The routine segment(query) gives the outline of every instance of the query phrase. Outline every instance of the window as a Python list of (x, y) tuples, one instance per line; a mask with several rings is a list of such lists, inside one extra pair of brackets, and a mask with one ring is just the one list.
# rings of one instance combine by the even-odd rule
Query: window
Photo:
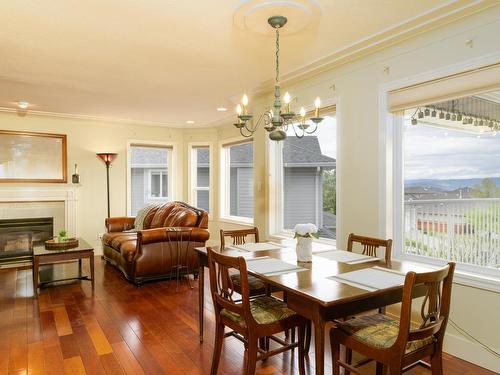
[(224, 145), (222, 148), (221, 161), (221, 212), (223, 217), (243, 219), (243, 221), (250, 222), (253, 217), (254, 210), (253, 203), (253, 142)]
[(272, 179), (275, 183), (272, 191), (276, 216), (274, 224), (274, 232), (292, 231), (297, 223), (314, 223), (319, 229), (321, 238), (336, 239), (336, 216), (337, 212), (336, 193), (337, 129), (335, 115), (331, 113), (325, 116), (317, 131), (302, 138), (295, 137), (293, 130), (288, 128), (286, 140), (279, 143), (271, 142), (271, 153), (275, 158), (272, 162), (274, 166), (274, 175)]
[(148, 192), (149, 190), (149, 199), (166, 198), (168, 197), (168, 180), (167, 171), (155, 170), (150, 171), (149, 187)]
[(195, 206), (210, 212), (210, 181), (211, 171), (210, 167), (211, 161), (211, 148), (205, 145), (199, 146), (194, 146), (192, 145), (190, 149), (190, 165), (191, 167), (190, 182), (191, 189), (190, 194), (190, 203)]
[(142, 144), (131, 144), (129, 147), (129, 201), (129, 210), (131, 215), (135, 215), (139, 209), (143, 207), (148, 203), (166, 201), (172, 200), (172, 192), (173, 188), (171, 175), (169, 173), (172, 169), (172, 148), (167, 146), (161, 146)]
[(500, 137), (497, 133), (498, 127), (493, 121), (500, 120), (500, 103), (490, 100), (500, 96), (500, 92), (486, 95), (481, 95), (438, 103), (422, 108), (405, 111), (404, 123), (401, 136), (403, 148), (403, 209), (401, 217), (401, 228), (403, 255), (457, 262), (464, 267), (497, 271), (500, 266)]

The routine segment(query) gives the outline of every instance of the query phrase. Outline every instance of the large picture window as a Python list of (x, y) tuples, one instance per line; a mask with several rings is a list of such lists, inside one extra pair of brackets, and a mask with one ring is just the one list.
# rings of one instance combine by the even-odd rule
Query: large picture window
[(500, 137), (497, 133), (500, 122), (500, 92), (452, 100), (406, 111), (402, 137), (404, 182), (402, 229), (404, 254), (448, 261), (454, 261), (470, 266), (494, 269), (500, 268)]
[(245, 221), (250, 221), (247, 219), (253, 219), (254, 209), (254, 190), (253, 167), (253, 142), (247, 142), (245, 143), (230, 144), (222, 146), (221, 163), (221, 183), (222, 187), (221, 192), (222, 212), (222, 216), (228, 218), (239, 218)]
[(195, 206), (210, 212), (210, 190), (211, 162), (210, 147), (205, 145), (196, 146), (192, 145), (190, 149), (190, 165), (191, 169), (190, 180), (190, 203)]
[(135, 215), (139, 209), (143, 207), (148, 203), (166, 201), (172, 200), (172, 190), (173, 188), (171, 172), (172, 160), (172, 148), (165, 146), (152, 146), (141, 144), (131, 144), (129, 147), (129, 178), (130, 184), (129, 189), (130, 203), (129, 210), (131, 215)]
[(336, 192), (337, 127), (334, 112), (324, 116), (324, 119), (315, 133), (299, 138), (295, 137), (293, 130), (288, 129), (287, 137), (283, 142), (271, 144), (271, 152), (275, 157), (274, 163), (275, 199), (275, 208), (277, 220), (275, 224), (275, 232), (289, 232), (299, 223), (314, 223), (319, 229), (321, 238), (336, 239), (336, 217), (337, 213)]

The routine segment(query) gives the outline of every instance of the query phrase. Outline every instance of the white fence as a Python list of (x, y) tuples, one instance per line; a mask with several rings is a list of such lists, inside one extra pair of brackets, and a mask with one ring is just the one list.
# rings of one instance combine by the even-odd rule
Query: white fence
[(476, 265), (500, 268), (500, 198), (477, 198), (471, 199), (417, 200), (404, 202), (404, 240), (406, 253), (426, 256)]

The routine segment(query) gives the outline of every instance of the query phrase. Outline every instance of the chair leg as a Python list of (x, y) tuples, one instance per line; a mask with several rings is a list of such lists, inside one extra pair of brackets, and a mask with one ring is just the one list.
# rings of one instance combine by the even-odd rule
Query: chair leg
[(340, 345), (337, 340), (334, 340), (332, 334), (330, 334), (330, 338), (332, 354), (332, 367), (333, 369), (332, 374), (335, 375), (340, 375), (339, 361), (340, 357)]
[[(346, 347), (345, 356), (346, 354), (346, 363), (350, 365), (351, 363), (352, 365), (352, 349)], [(345, 375), (349, 375), (350, 373), (350, 371), (346, 370), (345, 373)]]
[(400, 361), (391, 361), (388, 366), (388, 370), (390, 375), (399, 375), (403, 372), (400, 371), (402, 370)]
[(304, 354), (307, 355), (308, 355), (310, 349), (312, 332), (312, 324), (310, 320), (308, 320), (306, 324), (305, 338), (304, 349)]
[[(305, 375), (305, 357), (304, 353), (305, 335), (305, 325), (300, 325), (298, 328), (298, 339), (299, 343), (298, 344), (298, 357), (299, 371), (299, 375)], [(295, 332), (295, 328), (291, 330), (293, 331), (291, 332)]]
[(378, 362), (376, 362), (376, 375), (384, 375), (384, 367), (382, 363)]
[(224, 325), (219, 323), (216, 326), (215, 340), (213, 354), (211, 370), (211, 375), (216, 375), (217, 373), (219, 363), (221, 355), (223, 341), (224, 339)]
[(254, 375), (255, 373), (257, 358), (258, 344), (258, 340), (254, 339), (251, 339), (249, 336), (248, 341), (248, 348), (246, 351), (246, 369), (245, 374), (248, 375)]
[(432, 375), (441, 375), (443, 374), (442, 361), (442, 350), (438, 350), (430, 357), (431, 361), (431, 367)]

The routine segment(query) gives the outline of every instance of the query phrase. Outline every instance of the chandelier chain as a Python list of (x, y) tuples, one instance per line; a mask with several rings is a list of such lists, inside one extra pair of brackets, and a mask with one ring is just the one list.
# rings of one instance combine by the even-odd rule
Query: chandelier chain
[(276, 28), (276, 74), (275, 81), (278, 86), (279, 84), (279, 54), (280, 50), (279, 37), (279, 28)]

